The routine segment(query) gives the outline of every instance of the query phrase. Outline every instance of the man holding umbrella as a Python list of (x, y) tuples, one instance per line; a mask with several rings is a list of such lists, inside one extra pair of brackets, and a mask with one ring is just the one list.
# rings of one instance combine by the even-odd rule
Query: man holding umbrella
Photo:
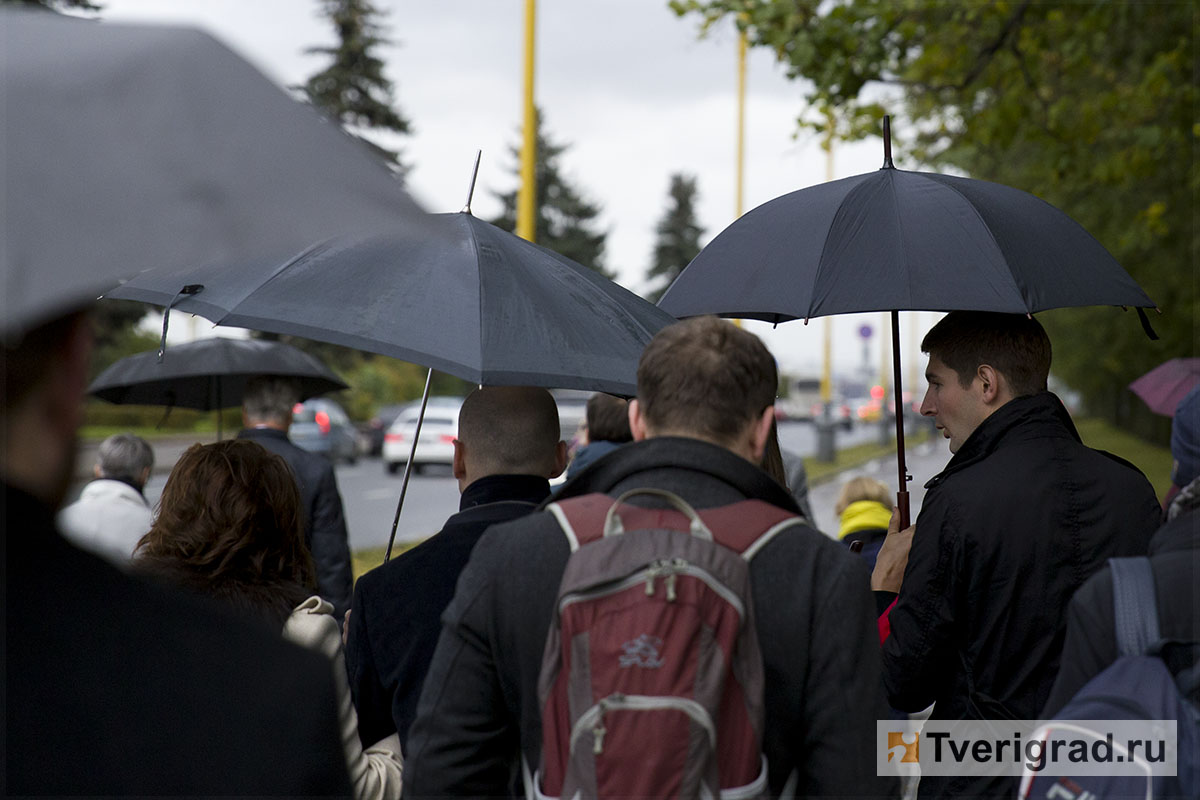
[[(955, 311), (944, 317), (924, 338), (921, 349), (930, 355), (922, 414), (933, 417), (954, 454), (945, 470), (930, 481), (915, 528), (888, 535), (872, 578), (873, 589), (900, 593), (887, 618), (891, 631), (883, 646), (884, 678), (892, 707), (914, 713), (934, 704), (934, 719), (1035, 719), (1050, 693), (1058, 669), (1068, 603), (1077, 588), (1110, 557), (1144, 555), (1160, 517), (1155, 495), (1144, 475), (1123, 459), (1084, 447), (1063, 404), (1046, 389), (1051, 357), (1050, 341), (1039, 323), (1028, 315)], [(1015, 777), (923, 776), (919, 796), (1012, 796), (1016, 791)]]

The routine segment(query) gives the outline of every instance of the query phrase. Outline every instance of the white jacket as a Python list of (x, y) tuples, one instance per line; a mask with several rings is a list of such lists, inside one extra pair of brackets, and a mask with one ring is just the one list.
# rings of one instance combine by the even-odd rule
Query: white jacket
[(153, 514), (144, 497), (133, 487), (121, 481), (106, 479), (97, 479), (85, 486), (78, 500), (61, 511), (58, 517), (59, 528), (70, 541), (123, 567), (128, 565), (137, 542), (151, 527)]
[(400, 797), (403, 763), (399, 735), (394, 733), (363, 751), (359, 737), (357, 716), (352, 700), (345, 666), (340, 627), (332, 615), (333, 606), (315, 595), (296, 607), (284, 628), (284, 637), (298, 644), (323, 653), (332, 661), (342, 740), (356, 800), (374, 800)]

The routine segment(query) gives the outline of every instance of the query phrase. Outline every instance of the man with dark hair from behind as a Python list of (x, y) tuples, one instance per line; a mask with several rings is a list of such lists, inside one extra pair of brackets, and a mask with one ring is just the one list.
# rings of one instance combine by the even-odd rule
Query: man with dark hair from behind
[(248, 380), (243, 397), (243, 429), (236, 438), (253, 441), (284, 458), (296, 479), (301, 494), (306, 540), (317, 570), (318, 593), (333, 605), (335, 617), (340, 620), (349, 607), (353, 577), (343, 505), (332, 463), (321, 455), (309, 452), (292, 443), (287, 435), (300, 394), (298, 384), (294, 379), (276, 376), (258, 376)]
[[(1059, 666), (1067, 605), (1075, 590), (1111, 556), (1143, 555), (1160, 516), (1155, 494), (1147, 479), (1127, 461), (1084, 446), (1065, 407), (1047, 388), (1052, 346), (1038, 321), (1025, 315), (959, 311), (948, 314), (923, 339), (922, 350), (929, 353), (928, 389), (920, 410), (934, 419), (954, 454), (944, 471), (929, 481), (915, 528), (888, 534), (871, 579), (874, 589), (900, 594), (888, 617), (891, 632), (883, 646), (884, 677), (892, 706), (913, 713), (934, 704), (933, 719), (1035, 719), (1048, 697)], [(1013, 795), (1017, 789), (1015, 777), (924, 777), (919, 784), (920, 797)]]
[(139, 540), (149, 529), (153, 520), (153, 514), (143, 492), (154, 464), (154, 452), (145, 440), (131, 433), (111, 435), (100, 444), (93, 470), (96, 479), (85, 486), (79, 499), (61, 511), (58, 520), (62, 533), (73, 543), (107, 558), (121, 566), (127, 565)]
[(571, 478), (590, 464), (625, 443), (632, 441), (632, 434), (629, 427), (627, 401), (615, 396), (599, 392), (592, 395), (587, 402), (585, 422), (587, 433), (587, 444), (577, 451), (567, 470), (567, 479)]
[(562, 472), (566, 459), (566, 445), (561, 440), (555, 399), (545, 389), (529, 387), (483, 387), (470, 393), (459, 412), (457, 439), (454, 443), (453, 470), (461, 491), (460, 509), (435, 536), (364, 575), (357, 582), (347, 629), (346, 661), (364, 746), (398, 731), (402, 746), (406, 741), (441, 627), (440, 619), (474, 545), (490, 525), (528, 514), (550, 495), (549, 480)]
[[(412, 796), (496, 796), (508, 793), (524, 762), (532, 770), (539, 764), (542, 736), (538, 684), (540, 663), (570, 546), (552, 513), (543, 511), (491, 528), (478, 543), (443, 616), (443, 627), (409, 739), (405, 790)], [(769, 793), (777, 795), (791, 779), (796, 796), (839, 795), (875, 796), (892, 794), (893, 782), (876, 776), (876, 720), (887, 717), (879, 676), (879, 653), (867, 571), (859, 558), (805, 524), (788, 527), (768, 542), (750, 564), (752, 598), (766, 676), (764, 750), (769, 766)], [(666, 489), (700, 509), (756, 498), (795, 513), (797, 507), (786, 489), (758, 468), (773, 415), (777, 376), (774, 359), (756, 337), (712, 316), (681, 322), (661, 330), (645, 349), (638, 368), (638, 395), (628, 409), (634, 441), (613, 452), (561, 488), (559, 500), (600, 491), (614, 497), (632, 488)]]
[(4, 485), (5, 631), (5, 793), (73, 795), (349, 795), (349, 784), (337, 729), (336, 705), (326, 660), (202, 601), (121, 571), (109, 563), (66, 542), (56, 530), (53, 515), (70, 483), (92, 341), (88, 315), (75, 312), (45, 323), (4, 346), (0, 476)]

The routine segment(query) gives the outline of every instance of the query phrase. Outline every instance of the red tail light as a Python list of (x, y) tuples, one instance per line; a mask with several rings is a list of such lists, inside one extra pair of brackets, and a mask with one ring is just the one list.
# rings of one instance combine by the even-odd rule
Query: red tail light
[(452, 444), (455, 440), (456, 436), (449, 434), (443, 434), (439, 436), (441, 443), (448, 444)]
[(390, 442), (394, 443), (403, 442), (405, 438), (403, 434), (397, 433), (387, 433), (384, 438), (386, 442)]
[(319, 428), (322, 435), (328, 435), (331, 429), (330, 419), (328, 413), (324, 411), (318, 411), (315, 416), (315, 421)]

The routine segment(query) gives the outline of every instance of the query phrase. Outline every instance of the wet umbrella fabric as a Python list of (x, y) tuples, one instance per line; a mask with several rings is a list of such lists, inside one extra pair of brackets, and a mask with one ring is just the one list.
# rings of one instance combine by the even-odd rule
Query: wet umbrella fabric
[[(189, 274), (185, 282), (204, 286), (202, 290), (179, 301), (174, 308), (197, 313), (221, 324), (303, 336), (415, 362), (484, 385), (531, 385), (601, 391), (630, 396), (636, 392), (636, 368), (642, 349), (655, 333), (675, 318), (588, 268), (465, 213), (432, 215), (424, 235), (377, 237), (368, 241), (332, 242), (318, 247), (264, 275), (231, 268)], [(181, 289), (180, 279), (154, 271), (142, 274), (108, 296), (164, 305)]]
[(1154, 303), (1096, 239), (1066, 214), (1037, 197), (1008, 186), (953, 176), (885, 168), (877, 171), (803, 189), (769, 201), (727, 227), (689, 264), (658, 304), (676, 317), (713, 313), (777, 322), (843, 313), (900, 310), (965, 310), (1030, 313), (1058, 307), (1101, 305), (1153, 307)]
[(272, 341), (215, 337), (167, 348), (160, 363), (157, 350), (140, 353), (120, 359), (99, 375), (87, 390), (89, 394), (116, 404), (160, 405), (209, 411), (241, 405), (247, 381), (253, 376), (268, 375), (288, 377), (297, 380), (301, 400), (349, 387), (314, 357), (290, 345)]
[(1200, 357), (1171, 359), (1157, 366), (1131, 383), (1128, 387), (1143, 400), (1153, 412), (1173, 418), (1181, 401), (1200, 381)]
[[(678, 318), (704, 314), (751, 318), (775, 323), (841, 313), (892, 311), (893, 382), (897, 397), (901, 396), (898, 310), (965, 310), (1024, 313), (1069, 306), (1112, 305), (1137, 307), (1143, 327), (1154, 338), (1142, 309), (1156, 305), (1098, 242), (1067, 214), (1031, 194), (1000, 184), (939, 174), (896, 170), (891, 163), (889, 130), (885, 119), (885, 166), (877, 171), (792, 192), (756, 208), (727, 227), (692, 260), (660, 300), (659, 306)], [(896, 414), (899, 498), (902, 524), (908, 523), (907, 472), (904, 459), (903, 414)]]
[(91, 300), (123, 279), (149, 268), (165, 270), (216, 263), (243, 265), (277, 264), (325, 238), (381, 228), (419, 228), (424, 216), (381, 160), (311, 108), (292, 99), (232, 51), (201, 31), (175, 27), (108, 23), (65, 16), (44, 10), (0, 8), (0, 89), (6, 122), (0, 140), (4, 152), (3, 213), (0, 217), (2, 334), (11, 340), (33, 325)]

